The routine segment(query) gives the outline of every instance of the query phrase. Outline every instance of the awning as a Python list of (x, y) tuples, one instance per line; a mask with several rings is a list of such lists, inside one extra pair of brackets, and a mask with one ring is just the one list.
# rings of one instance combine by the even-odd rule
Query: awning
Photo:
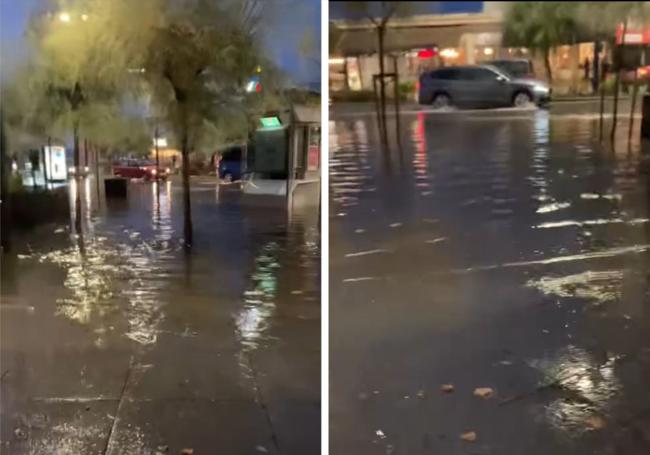
[(294, 120), (298, 123), (315, 123), (320, 124), (321, 120), (321, 111), (320, 106), (314, 106), (316, 107), (301, 105), (294, 105), (293, 110)]
[[(462, 35), (469, 34), (497, 34), (501, 32), (501, 24), (495, 23), (456, 25), (434, 25), (410, 27), (388, 28), (385, 37), (385, 48), (386, 52), (406, 51), (419, 48), (426, 48), (434, 46), (443, 47), (458, 47)], [(373, 28), (365, 28), (361, 29), (352, 29), (340, 30), (338, 39), (331, 50), (332, 54), (347, 56), (373, 54), (377, 52), (378, 44), (377, 31)]]

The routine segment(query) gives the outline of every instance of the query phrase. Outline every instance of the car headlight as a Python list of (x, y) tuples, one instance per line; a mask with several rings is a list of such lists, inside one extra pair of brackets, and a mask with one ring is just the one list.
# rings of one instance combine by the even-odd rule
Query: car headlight
[(88, 172), (89, 171), (89, 167), (87, 166), (85, 166), (84, 169), (85, 172)]
[(171, 172), (170, 171), (170, 168), (166, 168), (165, 171), (167, 173)]
[(150, 172), (154, 175), (158, 174), (156, 173), (158, 172), (154, 169)]
[(75, 173), (75, 169), (74, 167), (70, 167), (69, 169), (68, 167), (68, 171), (70, 174), (74, 174)]
[(538, 93), (547, 93), (549, 92), (549, 88), (548, 86), (540, 85), (534, 85), (532, 90)]

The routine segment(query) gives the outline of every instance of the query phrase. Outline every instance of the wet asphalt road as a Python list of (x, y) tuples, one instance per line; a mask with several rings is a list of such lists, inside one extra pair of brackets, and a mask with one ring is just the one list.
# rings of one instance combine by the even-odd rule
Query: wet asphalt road
[[(331, 359), (330, 406), (331, 454), (490, 454), (513, 455), (650, 454), (650, 219), (648, 167), (637, 140), (627, 147), (627, 119), (623, 120), (614, 148), (597, 144), (597, 116), (582, 102), (555, 109), (435, 113), (412, 112), (401, 115), (402, 151), (397, 148), (394, 117), (390, 116), (390, 152), (381, 151), (373, 112), (333, 105), (330, 126), (330, 238)], [(494, 391), (488, 399), (474, 396), (474, 389), (486, 387)], [(475, 432), (475, 442), (463, 441), (460, 434)], [(442, 384), (454, 385), (451, 393), (441, 392)]]
[(44, 226), (17, 239), (18, 257), (2, 259), (2, 454), (176, 454), (187, 447), (197, 454), (317, 453), (320, 446), (320, 368), (319, 233), (317, 216), (297, 216), (289, 223), (285, 215), (269, 209), (245, 209), (232, 194), (217, 193), (212, 179), (195, 179), (192, 190), (196, 244), (188, 257), (182, 249), (182, 204), (180, 184), (162, 183), (158, 197), (153, 183), (130, 183), (128, 202), (97, 205), (94, 182), (80, 184), (83, 210), (83, 237), (74, 235), (74, 223)]

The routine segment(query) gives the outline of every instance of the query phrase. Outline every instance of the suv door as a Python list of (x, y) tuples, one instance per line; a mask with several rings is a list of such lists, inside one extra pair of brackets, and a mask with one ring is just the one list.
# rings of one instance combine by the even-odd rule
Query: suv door
[(480, 67), (466, 69), (468, 78), (472, 81), (468, 89), (470, 100), (473, 105), (484, 107), (491, 107), (507, 105), (510, 91), (508, 81), (500, 74), (488, 68)]
[(452, 88), (451, 93), (452, 98), (455, 104), (467, 106), (473, 104), (475, 101), (476, 96), (474, 83), (472, 73), (473, 68), (460, 67), (455, 69), (454, 77), (450, 84)]

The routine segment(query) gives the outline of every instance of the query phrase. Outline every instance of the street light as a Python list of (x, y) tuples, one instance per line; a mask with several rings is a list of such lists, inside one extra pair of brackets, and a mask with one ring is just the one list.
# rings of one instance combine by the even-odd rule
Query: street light
[(63, 12), (59, 14), (59, 20), (66, 23), (70, 22), (71, 18), (70, 14), (66, 12)]

